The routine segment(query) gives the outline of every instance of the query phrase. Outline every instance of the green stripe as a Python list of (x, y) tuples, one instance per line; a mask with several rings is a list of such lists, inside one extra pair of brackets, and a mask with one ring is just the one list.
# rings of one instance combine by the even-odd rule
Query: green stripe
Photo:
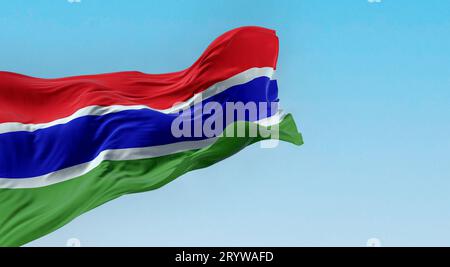
[[(61, 227), (80, 215), (102, 204), (125, 194), (140, 192), (156, 189), (168, 183), (188, 171), (207, 167), (232, 155), (249, 145), (264, 139), (258, 133), (258, 137), (221, 137), (213, 145), (197, 150), (192, 150), (155, 158), (140, 160), (118, 161), (105, 161), (90, 172), (82, 176), (59, 183), (40, 188), (20, 189), (0, 189), (0, 246), (19, 246), (43, 236)], [(301, 135), (297, 130), (291, 115), (287, 115), (279, 125), (280, 133), (279, 139), (299, 145), (303, 143)], [(249, 127), (250, 123), (245, 123), (245, 127)]]

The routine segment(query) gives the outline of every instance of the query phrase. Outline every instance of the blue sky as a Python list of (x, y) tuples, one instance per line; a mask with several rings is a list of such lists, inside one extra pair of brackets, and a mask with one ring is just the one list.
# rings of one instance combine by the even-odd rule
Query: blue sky
[(247, 25), (259, 25), (277, 30), (280, 41), (278, 71), (281, 105), (294, 116), (306, 142), (301, 148), (282, 143), (277, 149), (263, 150), (258, 146), (250, 147), (235, 156), (209, 168), (187, 174), (159, 190), (122, 197), (85, 214), (57, 231), (30, 244), (34, 246), (65, 246), (67, 238), (79, 238), (84, 246), (364, 246), (369, 238), (376, 237), (386, 246), (450, 245), (450, 15), (450, 2), (439, 0), (418, 1), (383, 0), (379, 3), (370, 3), (366, 0), (240, 1), (167, 1), (83, 0), (79, 3), (70, 3), (66, 0), (18, 0), (0, 2), (0, 70), (17, 72), (33, 76), (50, 77), (132, 70), (154, 73), (172, 72), (189, 66), (215, 37), (232, 28)]

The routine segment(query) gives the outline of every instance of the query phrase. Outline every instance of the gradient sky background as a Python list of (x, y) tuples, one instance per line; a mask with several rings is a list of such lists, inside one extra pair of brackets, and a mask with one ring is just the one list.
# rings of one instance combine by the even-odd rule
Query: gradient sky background
[(68, 238), (79, 238), (83, 246), (365, 246), (368, 239), (374, 237), (380, 239), (383, 246), (450, 245), (450, 1), (438, 0), (419, 1), (401, 0), (384, 0), (380, 3), (370, 3), (366, 0), (242, 1), (205, 1), (83, 0), (79, 3), (70, 3), (66, 0), (0, 1), (0, 69), (34, 76), (51, 77), (133, 70), (154, 73), (172, 72), (189, 67), (212, 40), (224, 32), (238, 26), (255, 25), (276, 29), (281, 40), (278, 71), (281, 105), (293, 114), (304, 136), (305, 146), (299, 147), (282, 143), (277, 149), (263, 150), (257, 144), (214, 166), (185, 175), (159, 190), (122, 197), (85, 214), (53, 233), (29, 244), (33, 246), (65, 246)]

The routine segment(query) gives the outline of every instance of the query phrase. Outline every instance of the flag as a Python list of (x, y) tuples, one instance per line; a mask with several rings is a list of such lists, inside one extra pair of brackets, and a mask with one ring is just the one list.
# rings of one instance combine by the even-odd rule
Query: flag
[(283, 113), (278, 105), (278, 88), (274, 75), (278, 53), (278, 38), (273, 30), (257, 27), (243, 27), (229, 31), (215, 40), (192, 66), (182, 71), (165, 74), (148, 74), (135, 71), (79, 76), (51, 79), (37, 78), (9, 72), (0, 72), (0, 246), (20, 246), (58, 229), (80, 215), (106, 202), (126, 194), (152, 190), (160, 187), (189, 171), (209, 166), (234, 154), (249, 145), (265, 139), (284, 140), (298, 145), (302, 144), (302, 140), (291, 115)]

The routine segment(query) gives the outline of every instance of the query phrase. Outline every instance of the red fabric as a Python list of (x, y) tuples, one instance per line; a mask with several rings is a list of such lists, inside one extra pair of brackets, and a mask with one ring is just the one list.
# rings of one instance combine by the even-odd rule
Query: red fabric
[(275, 68), (278, 54), (278, 38), (273, 30), (257, 27), (244, 27), (235, 29), (224, 34), (215, 40), (192, 66), (185, 70), (166, 74), (147, 74), (135, 71), (93, 75), (87, 75), (53, 79), (36, 78), (8, 72), (0, 72), (0, 122), (43, 123), (69, 116), (81, 108), (93, 105), (107, 106), (112, 105), (145, 105), (158, 109), (169, 108), (178, 102), (184, 101), (212, 85), (253, 67), (271, 67)]

